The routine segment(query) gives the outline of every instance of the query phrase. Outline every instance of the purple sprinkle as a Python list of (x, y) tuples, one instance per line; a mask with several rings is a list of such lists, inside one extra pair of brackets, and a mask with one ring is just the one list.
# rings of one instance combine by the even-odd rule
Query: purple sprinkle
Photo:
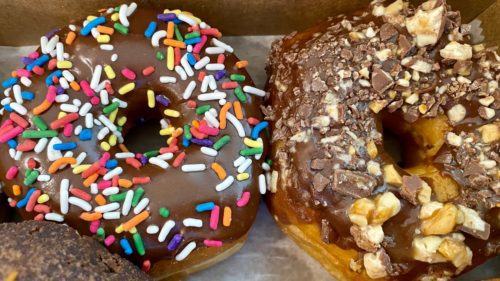
[(141, 164), (144, 166), (148, 163), (148, 158), (145, 156), (141, 156), (140, 159)]
[(32, 64), (30, 63), (34, 62), (34, 60), (28, 57), (22, 57), (21, 59), (21, 63), (23, 63), (25, 65)]
[(50, 39), (51, 37), (55, 35), (55, 33), (59, 32), (61, 30), (58, 28), (56, 28), (50, 31), (46, 34), (46, 37)]
[(212, 147), (214, 142), (212, 140), (208, 139), (198, 139), (193, 137), (190, 141), (193, 143), (201, 146)]
[(156, 101), (164, 106), (166, 106), (166, 107), (170, 105), (170, 101), (166, 96), (162, 95), (157, 95), (156, 97)]
[(181, 234), (175, 234), (174, 236), (169, 243), (167, 247), (168, 250), (171, 251), (176, 250), (183, 238)]
[(219, 70), (221, 71), (217, 71), (214, 76), (217, 81), (225, 77), (226, 73), (227, 73), (226, 70)]
[(56, 89), (56, 94), (59, 95), (64, 94), (65, 91), (64, 88), (63, 88), (60, 86), (59, 85)]
[(157, 19), (160, 21), (166, 22), (175, 20), (177, 16), (175, 15), (177, 14), (169, 13), (167, 14), (158, 14)]

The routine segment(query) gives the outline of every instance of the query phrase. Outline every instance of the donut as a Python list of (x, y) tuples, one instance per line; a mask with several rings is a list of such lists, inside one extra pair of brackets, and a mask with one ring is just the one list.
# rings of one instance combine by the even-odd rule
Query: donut
[(5, 280), (80, 280), (84, 278), (90, 280), (154, 280), (132, 263), (116, 254), (111, 253), (97, 241), (87, 236), (81, 236), (72, 228), (66, 225), (45, 221), (36, 221), (31, 220), (17, 223), (10, 223), (0, 224), (0, 241), (2, 248), (0, 255), (0, 279)]
[(95, 236), (112, 252), (124, 256), (158, 279), (177, 278), (209, 266), (229, 256), (241, 247), (256, 216), (261, 193), (266, 191), (262, 166), (265, 159), (264, 145), (267, 141), (267, 125), (260, 108), (265, 92), (255, 87), (246, 69), (248, 62), (237, 58), (232, 47), (221, 39), (221, 32), (188, 12), (177, 10), (157, 11), (131, 3), (103, 10), (41, 37), (39, 48), (21, 59), (23, 66), (1, 83), (6, 97), (2, 99), (0, 178), (10, 201), (22, 218), (64, 223), (78, 230), (80, 234)]
[(7, 198), (4, 193), (0, 193), (0, 223), (6, 222), (10, 220), (11, 213), (11, 209), (9, 205), (8, 206)]
[(270, 192), (265, 196), (268, 206), (280, 228), (339, 280), (447, 280), (478, 265), (488, 258), (499, 254), (499, 187), (500, 91), (497, 84), (500, 78), (499, 57), (494, 49), (473, 41), (475, 34), (470, 25), (460, 23), (460, 13), (441, 0), (430, 0), (416, 7), (399, 0), (386, 3), (375, 1), (366, 9), (332, 18), (303, 32), (293, 33), (273, 44), (268, 63), (269, 81), (267, 87), (270, 99), (264, 111), (271, 124), (271, 166)]

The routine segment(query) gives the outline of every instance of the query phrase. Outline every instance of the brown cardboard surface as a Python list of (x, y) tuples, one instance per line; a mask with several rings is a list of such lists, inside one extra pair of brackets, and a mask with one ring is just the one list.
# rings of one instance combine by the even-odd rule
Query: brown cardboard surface
[[(329, 17), (355, 10), (367, 5), (370, 1), (366, 0), (238, 0), (136, 0), (140, 6), (150, 6), (160, 9), (169, 8), (173, 9), (178, 8), (190, 11), (203, 19), (208, 23), (219, 28), (226, 35), (250, 35), (285, 34), (295, 30), (302, 30)], [(0, 0), (0, 45), (8, 45), (19, 46), (37, 43), (40, 36), (55, 27), (63, 26), (75, 19), (80, 19), (88, 15), (93, 14), (100, 8), (113, 6), (132, 1), (130, 0), (112, 0), (106, 1), (88, 0)], [(465, 22), (470, 21), (488, 8), (496, 0), (447, 0), (453, 7), (461, 11)], [(488, 12), (487, 19), (498, 18), (492, 17), (490, 13), (499, 13), (497, 4), (496, 11)], [(412, 0), (412, 2), (423, 2), (418, 0)]]
[(485, 38), (484, 42), (489, 46), (500, 46), (500, 33), (498, 30), (499, 19), (500, 13), (500, 0), (496, 0), (492, 5), (476, 18), (481, 21), (481, 28), (483, 29), (482, 34)]

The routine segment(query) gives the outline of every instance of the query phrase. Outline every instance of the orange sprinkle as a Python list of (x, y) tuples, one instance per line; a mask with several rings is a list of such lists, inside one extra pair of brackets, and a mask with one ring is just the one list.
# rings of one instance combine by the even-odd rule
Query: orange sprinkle
[(232, 211), (230, 207), (226, 206), (224, 209), (223, 216), (223, 226), (227, 227), (231, 225), (232, 217)]
[(200, 124), (198, 120), (194, 119), (193, 121), (192, 119), (192, 127), (197, 128), (199, 128)]
[(114, 29), (110, 27), (100, 25), (98, 26), (97, 27), (97, 31), (100, 33), (108, 34), (109, 35), (113, 35), (114, 33)]
[(174, 35), (174, 23), (173, 21), (169, 21), (167, 27), (167, 37), (168, 39), (172, 39)]
[(18, 273), (17, 271), (11, 271), (13, 272), (9, 273), (10, 274), (6, 276), (8, 277), (5, 277), (4, 281), (15, 281), (17, 279)]
[(46, 100), (45, 99), (42, 103), (34, 108), (33, 109), (33, 114), (35, 115), (39, 115), (43, 113), (44, 112), (49, 109), (52, 104), (52, 103)]
[(13, 185), (12, 187), (12, 191), (14, 195), (14, 196), (18, 196), (21, 195), (21, 187), (18, 185)]
[(224, 180), (222, 179), (226, 178), (226, 172), (222, 166), (216, 162), (213, 162), (211, 165), (211, 167), (217, 175), (219, 179)]
[(101, 206), (106, 204), (107, 201), (106, 200), (104, 196), (100, 194), (98, 194), (95, 198), (96, 203)]
[(12, 77), (17, 77), (17, 71), (12, 71), (11, 74)]
[(82, 212), (80, 216), (81, 219), (87, 221), (94, 221), (98, 220), (102, 218), (102, 214), (100, 213), (96, 213)]
[(168, 46), (176, 47), (179, 48), (183, 49), (186, 48), (186, 44), (183, 42), (172, 39), (167, 39), (169, 38), (165, 39), (163, 43)]
[(119, 147), (122, 152), (129, 152), (128, 148), (123, 144), (119, 144)]
[(150, 215), (148, 211), (144, 211), (142, 212), (123, 224), (123, 231), (128, 231), (134, 227), (138, 225), (149, 217)]
[(173, 132), (172, 137), (172, 138), (176, 138), (182, 135), (183, 133), (183, 129), (179, 127), (180, 128), (178, 128)]
[(88, 188), (91, 184), (95, 182), (99, 176), (99, 173), (95, 173), (86, 178), (84, 182), (83, 183), (84, 186)]
[(125, 179), (119, 179), (118, 182), (118, 186), (125, 188), (130, 188), (133, 184), (133, 182), (129, 180)]
[(81, 87), (80, 86), (76, 81), (72, 81), (71, 83), (70, 81), (70, 86), (72, 90), (76, 91), (80, 91)]
[(242, 109), (241, 107), (241, 103), (239, 101), (235, 101), (234, 103), (234, 107), (235, 115), (237, 119), (242, 120), (244, 118), (243, 115)]
[(51, 174), (53, 174), (57, 172), (62, 165), (66, 165), (67, 164), (72, 165), (77, 163), (76, 159), (72, 157), (63, 157), (56, 160), (49, 166), (48, 171)]
[(244, 60), (236, 62), (235, 66), (239, 69), (244, 68), (248, 66), (248, 62), (247, 60)]
[(231, 102), (226, 102), (223, 106), (220, 111), (220, 129), (225, 129), (226, 127), (227, 122), (226, 118), (226, 114), (230, 108), (231, 108), (232, 104)]
[(72, 31), (70, 31), (67, 35), (65, 43), (68, 45), (72, 45), (72, 44), (74, 41), (76, 37), (76, 33)]

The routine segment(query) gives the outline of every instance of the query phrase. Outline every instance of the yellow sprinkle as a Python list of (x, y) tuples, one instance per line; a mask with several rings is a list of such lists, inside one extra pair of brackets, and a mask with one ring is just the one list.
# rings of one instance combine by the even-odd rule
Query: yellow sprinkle
[(123, 116), (119, 118), (117, 122), (118, 125), (120, 126), (124, 126), (127, 121), (127, 117)]
[(129, 233), (133, 234), (137, 233), (137, 229), (138, 228), (134, 227), (130, 229), (129, 232)]
[(113, 69), (110, 65), (106, 65), (104, 68), (104, 70), (108, 79), (113, 79), (117, 76), (116, 75)]
[(60, 69), (68, 69), (72, 68), (73, 65), (71, 61), (66, 61), (67, 60), (63, 61), (58, 61), (57, 64), (57, 68)]
[(59, 111), (58, 118), (59, 119), (67, 115), (67, 113), (61, 111), (60, 113)]
[(49, 195), (45, 194), (43, 194), (39, 196), (37, 200), (38, 203), (41, 204), (48, 202), (50, 198), (49, 199)]
[(88, 16), (87, 16), (86, 20), (90, 22), (96, 18), (98, 17), (90, 15)]
[(123, 231), (123, 226), (121, 223), (119, 226), (115, 228), (115, 232), (118, 234), (122, 233)]
[(91, 165), (89, 164), (86, 164), (77, 166), (73, 169), (73, 171), (74, 174), (79, 174), (83, 172), (88, 169)]
[(171, 117), (178, 117), (180, 116), (180, 112), (176, 111), (177, 110), (166, 109), (164, 112), (165, 115)]
[(148, 90), (147, 93), (148, 100), (148, 104), (149, 108), (154, 108), (155, 106), (155, 95), (154, 91), (150, 90)]
[(112, 21), (116, 21), (119, 20), (119, 13), (114, 13), (113, 15), (112, 13), (111, 19)]
[(109, 118), (109, 119), (113, 124), (115, 121), (117, 116), (118, 110), (118, 108), (114, 110), (110, 113)]
[(101, 34), (103, 35), (99, 35), (97, 38), (97, 42), (100, 43), (109, 43), (110, 41), (110, 36), (106, 34)]
[(17, 271), (14, 271), (10, 273), (4, 280), (5, 281), (15, 281), (17, 279), (18, 273)]
[(113, 134), (109, 137), (109, 141), (108, 139), (110, 146), (115, 146), (117, 143), (117, 136)]
[(241, 173), (237, 175), (237, 179), (238, 181), (242, 181), (247, 179), (251, 176), (247, 173)]
[(178, 9), (172, 10), (166, 9), (165, 8), (164, 13), (172, 13), (177, 15), (181, 13), (182, 11)]
[(166, 143), (168, 144), (166, 145), (170, 145), (170, 144), (174, 138), (175, 137), (170, 137), (168, 138)]
[(170, 70), (174, 70), (174, 65), (175, 61), (174, 56), (174, 48), (170, 46), (169, 46), (167, 50), (167, 68)]
[(258, 148), (262, 147), (262, 143), (260, 143), (260, 142), (256, 140), (252, 140), (248, 138), (245, 138), (244, 140), (244, 144), (249, 147), (254, 148)]
[(107, 142), (103, 141), (102, 143), (101, 141), (100, 147), (105, 151), (109, 151), (111, 147)]
[(175, 128), (173, 127), (169, 127), (165, 128), (159, 131), (159, 132), (161, 136), (172, 135), (172, 134), (175, 130)]
[(120, 95), (123, 95), (130, 92), (131, 91), (135, 89), (135, 84), (136, 83), (132, 82), (130, 83), (129, 83), (121, 87), (118, 91)]

